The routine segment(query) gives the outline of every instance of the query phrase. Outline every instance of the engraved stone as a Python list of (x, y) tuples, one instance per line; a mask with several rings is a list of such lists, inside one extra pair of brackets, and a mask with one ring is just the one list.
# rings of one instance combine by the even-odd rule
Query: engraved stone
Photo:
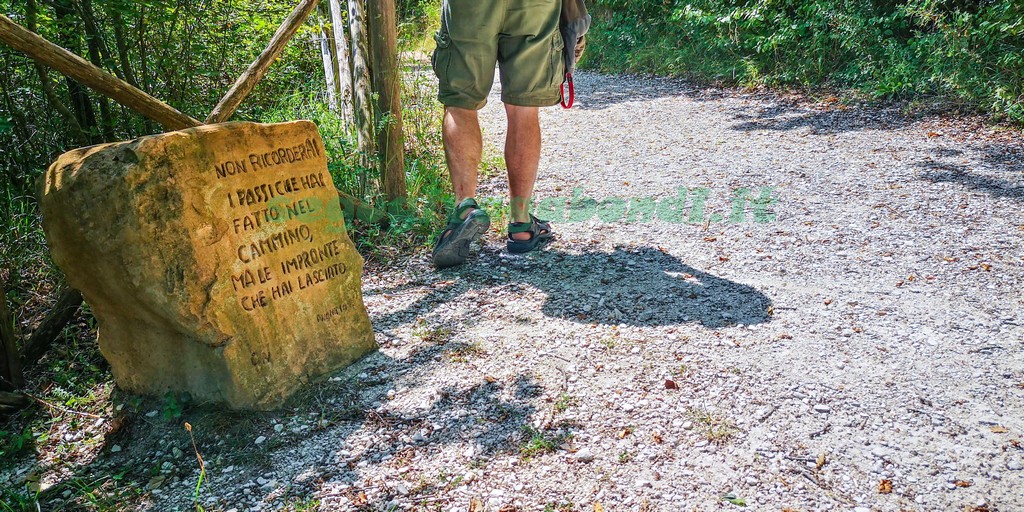
[(233, 123), (207, 126), (74, 150), (59, 157), (44, 176), (41, 206), (44, 230), (54, 259), (72, 286), (80, 290), (97, 318), (100, 348), (122, 389), (142, 393), (188, 392), (197, 399), (224, 402), (235, 408), (272, 408), (308, 379), (344, 367), (377, 347), (361, 295), (362, 259), (348, 237), (338, 195), (326, 165), (325, 149), (315, 124), (306, 121), (277, 124)]

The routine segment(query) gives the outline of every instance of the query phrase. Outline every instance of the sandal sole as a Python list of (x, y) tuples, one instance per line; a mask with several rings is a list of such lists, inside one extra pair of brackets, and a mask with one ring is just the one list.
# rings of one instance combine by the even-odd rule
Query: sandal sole
[(507, 251), (514, 254), (524, 254), (538, 249), (550, 242), (553, 238), (554, 234), (547, 234), (549, 235), (539, 236), (535, 239), (530, 240), (519, 243), (508, 241), (506, 244)]
[(450, 239), (446, 241), (434, 251), (432, 258), (433, 264), (438, 268), (447, 268), (464, 263), (470, 254), (470, 243), (479, 238), (491, 225), (488, 217), (475, 217), (471, 216), (462, 224), (453, 230)]

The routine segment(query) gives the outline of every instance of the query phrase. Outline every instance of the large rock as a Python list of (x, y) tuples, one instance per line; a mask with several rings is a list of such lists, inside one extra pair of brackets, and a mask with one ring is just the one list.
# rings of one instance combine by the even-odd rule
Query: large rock
[(269, 408), (277, 405), (307, 379), (345, 366), (376, 348), (361, 294), (362, 259), (348, 238), (335, 187), (327, 170), (323, 144), (315, 124), (301, 121), (281, 124), (232, 123), (202, 127), (76, 150), (62, 155), (45, 173), (41, 206), (44, 230), (55, 262), (65, 273), (70, 284), (82, 292), (98, 320), (100, 348), (121, 387), (139, 393), (189, 392), (198, 399), (222, 401), (235, 408)]

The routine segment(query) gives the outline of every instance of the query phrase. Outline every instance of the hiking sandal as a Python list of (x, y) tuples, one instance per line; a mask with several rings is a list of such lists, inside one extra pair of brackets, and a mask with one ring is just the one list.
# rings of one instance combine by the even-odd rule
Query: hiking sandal
[[(534, 250), (551, 240), (553, 233), (549, 222), (538, 219), (531, 214), (530, 216), (531, 222), (514, 223), (510, 223), (508, 228), (509, 236), (507, 243), (507, 250), (511, 253), (526, 253)], [(531, 233), (531, 238), (524, 240), (513, 239), (512, 235), (518, 233)]]
[[(480, 208), (474, 198), (466, 198), (456, 206), (455, 210), (449, 217), (447, 226), (438, 237), (432, 252), (432, 262), (438, 269), (455, 266), (465, 262), (469, 255), (469, 244), (489, 229), (490, 219), (486, 212)], [(474, 210), (463, 220), (462, 215), (469, 209)]]

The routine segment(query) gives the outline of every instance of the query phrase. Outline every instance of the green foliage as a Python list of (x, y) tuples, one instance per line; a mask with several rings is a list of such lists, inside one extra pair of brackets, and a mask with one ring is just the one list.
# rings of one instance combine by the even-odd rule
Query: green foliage
[(37, 505), (37, 499), (26, 491), (13, 488), (4, 488), (0, 490), (0, 512), (34, 512), (38, 510)]
[(30, 428), (24, 426), (21, 431), (11, 432), (0, 430), (0, 458), (11, 460), (29, 451), (31, 451), (34, 445), (34, 436)]
[(182, 404), (172, 391), (164, 394), (161, 406), (161, 414), (164, 421), (168, 421), (176, 420), (182, 416), (183, 412)]
[(595, 0), (595, 22), (584, 64), (609, 72), (652, 72), (701, 78), (745, 85), (819, 86), (852, 87), (878, 97), (938, 95), (1024, 123), (1024, 4), (1015, 0), (685, 0), (654, 2), (627, 0)]
[(525, 459), (530, 459), (536, 456), (554, 452), (563, 444), (571, 439), (572, 435), (564, 432), (554, 432), (537, 429), (527, 425), (524, 429), (524, 441), (520, 448), (521, 456)]

